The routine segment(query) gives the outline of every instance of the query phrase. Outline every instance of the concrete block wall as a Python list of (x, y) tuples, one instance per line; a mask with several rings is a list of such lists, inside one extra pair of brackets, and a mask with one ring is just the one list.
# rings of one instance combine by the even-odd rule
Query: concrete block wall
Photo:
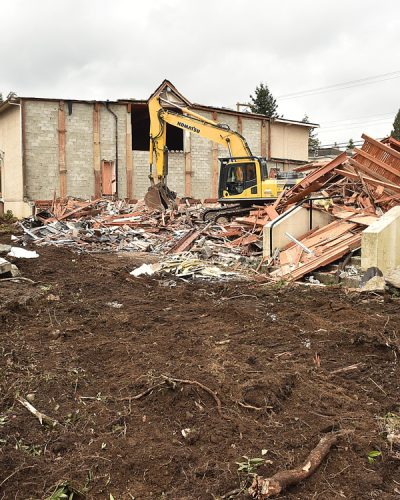
[(133, 196), (138, 199), (142, 198), (147, 191), (150, 184), (149, 177), (149, 152), (145, 151), (133, 150)]
[[(59, 177), (59, 156), (58, 117), (59, 101), (27, 100), (25, 104), (26, 114), (26, 141), (25, 145), (27, 180), (27, 195), (30, 200), (45, 199), (52, 199), (54, 190), (60, 194)], [(95, 195), (93, 148), (93, 103), (72, 102), (72, 111), (70, 115), (65, 101), (65, 136), (66, 144), (65, 153), (66, 159), (67, 195), (87, 199)], [(126, 143), (127, 109), (125, 104), (109, 104), (110, 108), (117, 114), (118, 120), (118, 197), (126, 197)], [(100, 160), (116, 161), (115, 136), (115, 117), (101, 104), (100, 111)]]
[[(110, 104), (109, 107), (113, 112), (117, 114), (118, 122), (118, 196), (122, 198), (126, 197), (126, 140), (127, 112), (126, 105), (120, 104)], [(102, 105), (100, 109), (100, 156), (101, 160), (116, 161), (115, 140), (115, 117)]]
[(69, 115), (67, 106), (65, 105), (66, 152), (67, 184), (67, 195), (80, 198), (88, 198), (95, 193), (95, 187), (93, 171), (93, 104), (85, 103), (73, 103), (71, 116)]
[(254, 156), (261, 156), (261, 128), (262, 124), (261, 120), (250, 119), (248, 118), (242, 118), (242, 134), (245, 138)]
[(59, 193), (58, 135), (58, 102), (37, 100), (37, 101), (25, 101), (25, 142), (26, 176), (26, 192), (27, 196), (30, 200), (43, 199), (52, 199), (54, 190)]
[[(168, 159), (168, 168), (169, 172), (168, 179), (168, 184), (169, 188), (176, 192), (179, 196), (183, 196), (185, 192), (185, 175), (184, 171), (185, 167), (184, 158), (184, 152), (169, 152)], [(147, 181), (149, 183), (148, 178)]]
[[(218, 113), (217, 118), (217, 120), (219, 123), (228, 125), (232, 130), (237, 131), (237, 117), (232, 115), (220, 113)], [(218, 157), (228, 157), (229, 155), (228, 149), (222, 146), (223, 145), (218, 145)]]
[[(212, 171), (213, 165), (212, 146), (212, 142), (192, 132), (190, 141), (191, 155), (191, 167), (192, 173), (191, 177), (192, 195), (193, 197), (202, 199), (211, 197), (212, 193)], [(206, 118), (212, 119), (212, 113), (200, 111), (200, 114)]]
[[(133, 196), (139, 199), (145, 195), (150, 185), (149, 177), (149, 152), (134, 150), (133, 153)], [(167, 181), (169, 188), (178, 193), (179, 196), (183, 196), (185, 191), (184, 156), (184, 152), (169, 152), (168, 161), (169, 169), (169, 173)]]

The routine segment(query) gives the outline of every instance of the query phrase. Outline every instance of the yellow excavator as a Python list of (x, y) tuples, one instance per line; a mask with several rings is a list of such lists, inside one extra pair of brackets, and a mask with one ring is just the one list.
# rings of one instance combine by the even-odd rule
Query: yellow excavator
[[(285, 188), (290, 187), (297, 182), (296, 174), (288, 177), (286, 173), (281, 174), (273, 170), (269, 171), (266, 159), (253, 155), (245, 138), (239, 133), (231, 129), (228, 125), (222, 124), (204, 117), (190, 109), (190, 104), (168, 81), (164, 81), (148, 101), (150, 120), (150, 179), (151, 185), (145, 197), (146, 204), (149, 208), (162, 210), (175, 205), (176, 194), (167, 187), (168, 163), (168, 150), (166, 144), (167, 123), (171, 125), (208, 139), (226, 147), (230, 156), (226, 158), (219, 158), (220, 165), (218, 195), (221, 206), (217, 208), (211, 208), (203, 212), (203, 219), (224, 222), (228, 221), (235, 216), (248, 214), (253, 205), (263, 205), (274, 201)], [(156, 176), (152, 173), (155, 164)]]

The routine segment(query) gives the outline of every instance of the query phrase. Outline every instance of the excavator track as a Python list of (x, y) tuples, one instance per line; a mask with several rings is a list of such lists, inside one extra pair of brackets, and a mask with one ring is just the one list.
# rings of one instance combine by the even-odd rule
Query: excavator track
[(251, 207), (245, 207), (238, 205), (230, 205), (232, 206), (205, 209), (201, 215), (202, 220), (206, 222), (227, 223), (231, 221), (233, 217), (244, 216), (248, 215), (250, 213)]

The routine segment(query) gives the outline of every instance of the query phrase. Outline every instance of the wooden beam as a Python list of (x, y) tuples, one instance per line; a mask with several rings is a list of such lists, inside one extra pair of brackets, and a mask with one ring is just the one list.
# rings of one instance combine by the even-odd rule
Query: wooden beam
[(367, 174), (373, 178), (376, 178), (384, 182), (388, 182), (389, 181), (393, 183), (392, 179), (385, 176), (380, 173), (379, 173), (363, 164), (359, 162), (353, 158), (348, 159), (350, 163), (354, 168), (358, 169)]
[(96, 102), (93, 109), (93, 167), (94, 171), (95, 191), (94, 195), (96, 199), (101, 197), (101, 180), (100, 171), (101, 167), (100, 154), (100, 103)]
[[(212, 144), (212, 198), (218, 198), (218, 181), (219, 176), (218, 153), (218, 143), (214, 142)], [(216, 122), (218, 117), (216, 111), (213, 111), (212, 115), (212, 119)]]
[[(370, 184), (374, 186), (380, 186), (384, 188), (385, 189), (394, 191), (400, 193), (400, 186), (396, 186), (395, 184), (390, 183), (369, 177), (364, 175), (363, 180), (368, 184)], [(340, 169), (335, 169), (335, 171), (339, 174), (347, 177), (351, 179), (357, 180), (358, 179), (358, 175), (348, 171)]]
[[(361, 149), (355, 148), (354, 150), (357, 156), (358, 155), (359, 155), (373, 163), (379, 167), (383, 169), (400, 178), (400, 168), (396, 168), (391, 165), (386, 163), (382, 161), (376, 157)], [(399, 165), (400, 167), (400, 163), (399, 161)]]
[(384, 151), (390, 155), (394, 156), (395, 158), (400, 159), (400, 152), (397, 151), (383, 143), (376, 140), (370, 137), (365, 134), (362, 134), (362, 138), (367, 142), (371, 144), (379, 149)]
[(131, 109), (131, 105), (129, 102), (127, 105), (127, 110), (126, 121), (127, 119), (126, 128), (126, 196), (128, 199), (132, 199), (133, 165), (132, 137)]
[(65, 125), (65, 108), (64, 101), (59, 101), (58, 116), (58, 147), (59, 169), (59, 181), (60, 197), (65, 199), (67, 192), (67, 181), (66, 158), (66, 146), (65, 148), (66, 141), (65, 132), (66, 134)]

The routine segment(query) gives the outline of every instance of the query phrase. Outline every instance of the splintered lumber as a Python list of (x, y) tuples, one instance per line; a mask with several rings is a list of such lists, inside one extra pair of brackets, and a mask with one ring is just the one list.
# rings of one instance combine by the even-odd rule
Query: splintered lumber
[(354, 212), (354, 216), (349, 217), (347, 211), (336, 211), (338, 212), (333, 212), (334, 217), (340, 218), (341, 219), (345, 219), (355, 223), (363, 225), (368, 226), (375, 222), (378, 218), (376, 215), (367, 214), (359, 213)]
[(269, 478), (264, 478), (261, 476), (256, 475), (251, 486), (248, 491), (249, 495), (256, 500), (262, 500), (279, 495), (290, 486), (297, 484), (312, 475), (320, 465), (329, 452), (332, 446), (336, 444), (341, 433), (337, 432), (323, 436), (317, 445), (310, 453), (302, 466), (294, 469), (280, 471)]
[(303, 199), (309, 194), (315, 191), (317, 191), (332, 178), (333, 170), (346, 162), (347, 158), (346, 153), (344, 152), (327, 164), (317, 169), (308, 175), (284, 194), (285, 196), (282, 201), (284, 205), (295, 203)]
[[(376, 178), (369, 177), (364, 175), (363, 179), (367, 184), (371, 184), (374, 186), (382, 187), (382, 188), (394, 191), (398, 193), (400, 193), (400, 185), (395, 185), (395, 184), (383, 181)], [(335, 171), (339, 174), (348, 177), (352, 179), (357, 179), (358, 175), (343, 169), (336, 169)]]
[(273, 220), (279, 216), (279, 215), (274, 206), (270, 205), (265, 207), (265, 211), (271, 220)]
[(202, 231), (200, 230), (192, 229), (181, 238), (171, 247), (167, 253), (179, 253), (183, 252), (187, 250), (192, 246), (194, 242), (200, 235)]
[(249, 244), (257, 242), (260, 238), (258, 236), (253, 234), (253, 235), (246, 236), (242, 236), (232, 241), (230, 245), (232, 247), (249, 245)]
[(346, 220), (355, 215), (350, 212), (346, 219), (342, 220), (337, 220), (317, 230), (297, 238), (303, 248), (307, 248), (308, 252), (299, 252), (298, 248), (292, 245), (280, 254), (279, 261), (282, 267), (271, 273), (274, 278), (283, 278), (292, 281), (299, 279), (318, 268), (329, 264), (342, 257), (354, 249), (359, 247), (361, 243), (361, 232), (362, 225)]
[[(76, 208), (72, 210), (65, 213), (65, 212), (61, 215), (57, 217), (56, 217), (58, 221), (68, 218), (73, 215), (75, 215), (87, 208), (88, 208), (94, 205), (100, 201), (102, 201), (101, 199), (97, 199), (92, 201), (83, 203), (79, 206)], [(46, 223), (50, 222), (54, 220), (53, 218), (49, 219), (46, 219), (45, 222)]]
[(284, 277), (290, 281), (295, 281), (314, 271), (314, 270), (332, 263), (353, 250), (360, 247), (361, 243), (361, 232), (348, 239), (345, 244), (339, 246), (335, 246), (330, 250), (322, 253), (322, 255), (314, 257), (294, 271), (290, 271)]

